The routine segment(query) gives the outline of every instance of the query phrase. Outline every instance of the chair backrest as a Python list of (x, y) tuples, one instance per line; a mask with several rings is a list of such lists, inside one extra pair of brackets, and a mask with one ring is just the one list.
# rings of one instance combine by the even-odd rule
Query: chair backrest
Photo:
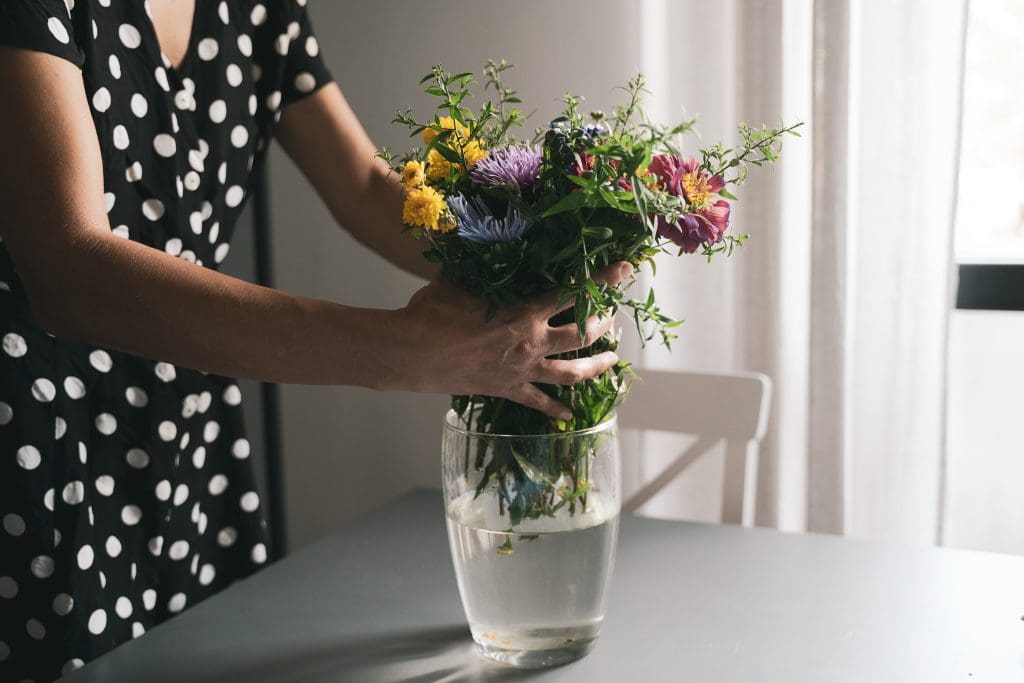
[(756, 489), (758, 446), (767, 429), (771, 391), (771, 380), (761, 373), (747, 372), (718, 373), (663, 371), (637, 369), (640, 379), (634, 382), (628, 398), (618, 410), (620, 425), (625, 428), (662, 431), (695, 435), (699, 438), (669, 466), (624, 503), (623, 510), (631, 513), (652, 498), (693, 462), (723, 439), (726, 444), (722, 513), (722, 522), (749, 525), (753, 524)]

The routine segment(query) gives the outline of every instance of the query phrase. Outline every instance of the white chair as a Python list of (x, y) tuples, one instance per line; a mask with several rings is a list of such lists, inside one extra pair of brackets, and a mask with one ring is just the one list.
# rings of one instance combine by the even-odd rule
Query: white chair
[(722, 440), (726, 443), (722, 506), (722, 522), (752, 526), (754, 519), (759, 444), (767, 429), (772, 381), (763, 374), (750, 372), (720, 373), (676, 372), (637, 369), (639, 379), (634, 381), (629, 395), (618, 411), (620, 428), (661, 431), (694, 435), (699, 438), (657, 476), (623, 503), (623, 512), (634, 512), (653, 497), (703, 454)]

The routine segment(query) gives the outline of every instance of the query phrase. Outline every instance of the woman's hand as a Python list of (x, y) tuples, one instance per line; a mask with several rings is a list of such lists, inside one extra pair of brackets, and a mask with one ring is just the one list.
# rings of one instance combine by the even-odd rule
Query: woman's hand
[[(395, 377), (412, 390), (466, 395), (477, 394), (507, 398), (557, 418), (568, 419), (572, 416), (566, 407), (534, 386), (533, 382), (568, 385), (599, 375), (618, 361), (613, 351), (573, 360), (549, 359), (551, 355), (588, 347), (612, 328), (613, 318), (592, 317), (587, 321), (586, 334), (582, 344), (575, 322), (553, 328), (547, 321), (573, 303), (559, 304), (556, 292), (541, 296), (524, 305), (499, 311), (489, 320), (485, 319), (485, 305), (481, 300), (453, 286), (435, 280), (414, 294), (408, 305), (398, 312), (401, 322), (396, 332), (403, 337), (398, 343), (406, 352), (393, 354)], [(597, 279), (615, 287), (634, 272), (630, 264), (622, 262), (607, 267)]]

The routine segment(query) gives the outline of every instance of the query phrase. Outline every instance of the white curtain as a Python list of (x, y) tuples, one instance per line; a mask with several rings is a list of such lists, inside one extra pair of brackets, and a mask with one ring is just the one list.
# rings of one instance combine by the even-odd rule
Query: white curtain
[[(736, 256), (707, 265), (698, 259), (660, 264), (656, 289), (664, 308), (688, 319), (672, 355), (651, 347), (641, 353), (644, 366), (759, 370), (774, 379), (771, 427), (761, 449), (757, 522), (762, 525), (931, 543), (936, 539), (941, 516), (947, 320), (951, 288), (951, 238), (956, 169), (965, 0), (864, 0), (760, 0), (711, 3), (642, 0), (638, 1), (638, 60), (656, 96), (648, 114), (667, 121), (679, 118), (683, 105), (701, 115), (704, 140), (734, 139), (731, 123), (802, 119), (808, 122), (805, 138), (788, 140), (779, 168), (753, 174), (733, 215), (736, 228), (754, 237)], [(710, 503), (698, 493), (716, 485), (713, 466), (693, 472), (647, 507), (652, 513), (696, 515)], [(639, 476), (649, 476), (675, 452), (668, 443), (646, 436)]]

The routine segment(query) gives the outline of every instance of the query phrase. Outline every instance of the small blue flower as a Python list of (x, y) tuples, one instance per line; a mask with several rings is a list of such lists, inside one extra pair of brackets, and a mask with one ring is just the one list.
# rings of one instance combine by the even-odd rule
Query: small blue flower
[(483, 244), (492, 244), (520, 240), (532, 224), (510, 202), (504, 218), (495, 217), (479, 196), (468, 200), (462, 194), (448, 197), (448, 204), (457, 220), (458, 234), (466, 239)]

